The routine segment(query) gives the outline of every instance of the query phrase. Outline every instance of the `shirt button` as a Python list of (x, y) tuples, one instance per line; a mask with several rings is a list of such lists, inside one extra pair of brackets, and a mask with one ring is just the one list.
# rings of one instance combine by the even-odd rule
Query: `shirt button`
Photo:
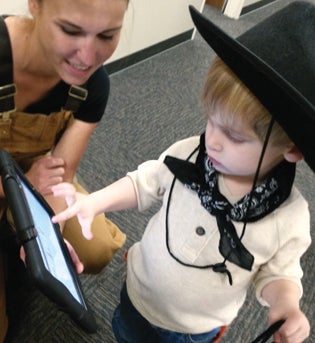
[(197, 235), (201, 236), (205, 235), (206, 232), (204, 228), (200, 226), (196, 228), (196, 231)]

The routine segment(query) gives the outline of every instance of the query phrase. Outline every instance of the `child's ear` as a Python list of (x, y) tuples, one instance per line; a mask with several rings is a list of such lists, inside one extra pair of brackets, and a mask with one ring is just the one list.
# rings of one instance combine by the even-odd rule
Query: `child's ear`
[(289, 162), (295, 163), (303, 159), (303, 155), (302, 154), (295, 145), (288, 147), (284, 154), (284, 158)]

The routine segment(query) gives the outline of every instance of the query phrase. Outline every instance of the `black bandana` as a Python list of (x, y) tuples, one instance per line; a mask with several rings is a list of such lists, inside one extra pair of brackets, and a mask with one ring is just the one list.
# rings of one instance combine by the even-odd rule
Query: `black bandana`
[[(197, 158), (196, 163), (192, 163), (187, 160), (181, 160), (167, 155), (164, 162), (177, 179), (198, 194), (202, 205), (210, 214), (216, 217), (217, 222), (220, 233), (219, 251), (225, 259), (247, 270), (251, 270), (254, 260), (254, 258), (241, 242), (244, 233), (239, 237), (233, 224), (232, 221), (241, 222), (253, 222), (258, 220), (270, 213), (283, 203), (288, 197), (291, 191), (295, 175), (295, 164), (284, 161), (274, 168), (269, 174), (263, 182), (258, 185), (248, 194), (233, 205), (220, 193), (218, 186), (218, 173), (212, 165), (205, 151), (205, 136), (203, 133), (200, 138), (199, 152)], [(231, 277), (224, 263), (209, 266), (215, 271), (228, 273), (231, 282)]]

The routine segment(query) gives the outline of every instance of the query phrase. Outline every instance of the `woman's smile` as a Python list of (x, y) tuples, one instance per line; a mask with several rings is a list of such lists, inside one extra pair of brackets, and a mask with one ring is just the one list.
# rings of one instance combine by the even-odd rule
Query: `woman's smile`
[(70, 60), (65, 60), (66, 69), (66, 73), (69, 74), (70, 78), (73, 79), (73, 78), (77, 80), (79, 84), (85, 82), (94, 71), (94, 70), (91, 66), (87, 66), (83, 64), (72, 62), (68, 61)]

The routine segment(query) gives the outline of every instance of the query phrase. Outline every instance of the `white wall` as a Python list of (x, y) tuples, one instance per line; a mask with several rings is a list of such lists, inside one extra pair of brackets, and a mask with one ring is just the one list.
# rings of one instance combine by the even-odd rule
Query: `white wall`
[(128, 55), (182, 33), (193, 28), (193, 24), (191, 20), (188, 8), (190, 4), (200, 10), (204, 7), (205, 0), (130, 0), (129, 7), (126, 13), (124, 24), (119, 45), (113, 56), (108, 62)]
[(28, 7), (27, 0), (2, 0), (0, 6), (0, 13), (3, 14), (28, 14)]
[(223, 13), (227, 16), (234, 19), (238, 19), (244, 6), (244, 4), (245, 0), (226, 0), (225, 7)]
[(245, 0), (243, 6), (244, 7), (245, 7), (260, 1), (261, 0)]
[[(188, 7), (190, 3), (200, 10), (204, 7), (205, 0), (130, 0), (128, 11), (127, 11), (119, 45), (113, 56), (106, 62), (110, 62), (158, 43), (193, 28), (193, 24), (190, 18)], [(0, 9), (0, 13), (5, 14), (27, 14), (27, 0), (1, 0)]]
[(251, 5), (260, 1), (262, 0), (226, 0), (224, 12), (223, 13), (229, 17), (234, 19), (238, 19), (241, 13), (243, 8), (247, 6)]

